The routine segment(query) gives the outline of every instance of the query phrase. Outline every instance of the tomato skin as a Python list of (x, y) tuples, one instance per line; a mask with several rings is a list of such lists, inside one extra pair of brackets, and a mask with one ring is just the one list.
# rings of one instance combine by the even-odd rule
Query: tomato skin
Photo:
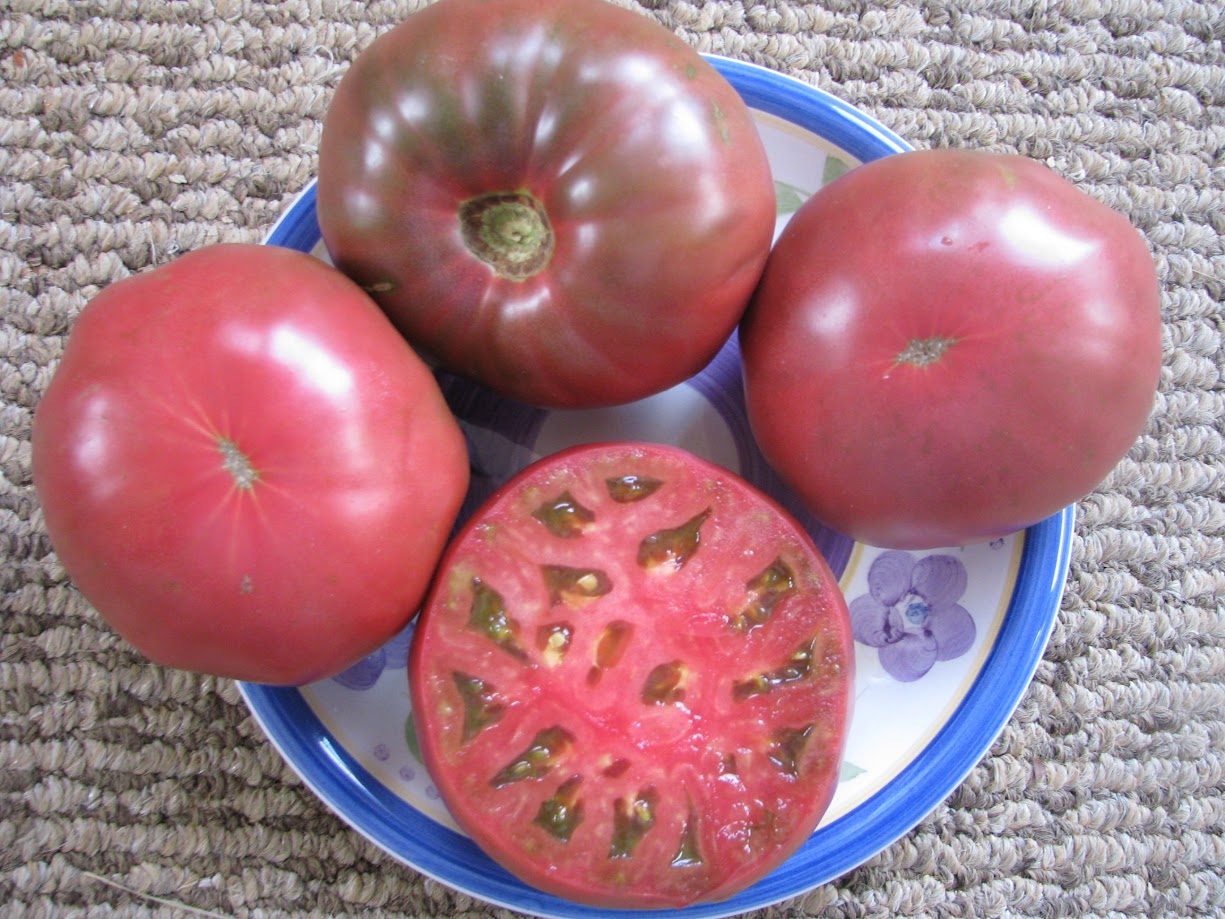
[[(816, 516), (851, 537), (886, 548), (932, 548), (988, 539), (1032, 525), (1091, 492), (1136, 441), (1151, 412), (1162, 361), (1160, 291), (1155, 266), (1141, 236), (1122, 215), (1095, 200), (1042, 164), (1015, 156), (943, 149), (893, 155), (853, 170), (808, 200), (783, 231), (739, 332), (751, 426), (765, 456)], [(928, 355), (912, 362), (905, 357), (915, 341), (927, 341)]]
[[(774, 190), (767, 156), (747, 108), (732, 86), (690, 46), (645, 16), (599, 0), (442, 0), (413, 14), (361, 52), (338, 87), (326, 116), (320, 148), (317, 215), (332, 261), (371, 292), (410, 341), (444, 366), (528, 404), (570, 408), (624, 403), (665, 389), (699, 372), (733, 331), (767, 258), (775, 222)], [(530, 277), (515, 280), (499, 273), (465, 244), (460, 213), (470, 203), (495, 194), (523, 195), (545, 213), (553, 234), (553, 255)]]
[[(770, 872), (809, 837), (833, 796), (848, 722), (854, 663), (849, 617), (837, 581), (800, 526), (738, 476), (679, 449), (651, 444), (619, 443), (576, 446), (539, 461), (511, 480), (468, 521), (448, 549), (415, 630), (408, 671), (414, 722), (423, 760), (456, 821), (488, 854), (527, 883), (557, 896), (606, 908), (654, 908), (725, 899)], [(662, 483), (647, 496), (621, 504), (605, 487), (629, 473)], [(618, 827), (618, 802), (638, 801), (651, 823), (641, 834), (626, 817)], [(514, 782), (518, 756), (535, 748), (542, 768)], [(557, 597), (559, 583), (582, 596)], [(557, 569), (589, 576), (555, 579)]]
[(366, 295), (336, 270), (302, 253), (269, 246), (226, 244), (199, 249), (166, 265), (109, 285), (83, 308), (33, 422), (33, 475), (53, 546), (78, 589), (119, 634), (157, 663), (251, 681), (296, 685), (338, 672), (389, 639), (413, 616), (458, 511), (469, 478), (464, 441), (430, 372)]

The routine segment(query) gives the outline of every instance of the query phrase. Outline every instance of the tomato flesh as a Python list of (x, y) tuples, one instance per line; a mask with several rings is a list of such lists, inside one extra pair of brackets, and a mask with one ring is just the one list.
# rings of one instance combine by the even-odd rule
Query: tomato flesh
[(659, 907), (726, 898), (769, 872), (807, 839), (827, 807), (837, 781), (847, 721), (853, 656), (846, 606), (833, 575), (805, 532), (780, 508), (737, 476), (675, 447), (628, 443), (579, 446), (539, 461), (510, 481), (469, 520), (444, 557), (415, 631), (410, 670), (413, 716), (423, 758), (455, 820), (494, 858), (531, 885), (566, 898), (602, 906)]

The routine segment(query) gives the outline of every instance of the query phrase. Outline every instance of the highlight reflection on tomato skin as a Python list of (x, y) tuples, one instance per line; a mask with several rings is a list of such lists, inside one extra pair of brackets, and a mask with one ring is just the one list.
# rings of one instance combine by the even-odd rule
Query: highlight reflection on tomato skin
[(332, 268), (304, 254), (274, 247), (225, 245), (200, 250), (107, 288), (82, 311), (34, 421), (34, 478), (55, 550), (82, 594), (122, 636), (158, 663), (261, 682), (300, 683), (342, 670), (397, 632), (411, 618), (467, 488), (465, 444), (431, 374), (368, 297)]

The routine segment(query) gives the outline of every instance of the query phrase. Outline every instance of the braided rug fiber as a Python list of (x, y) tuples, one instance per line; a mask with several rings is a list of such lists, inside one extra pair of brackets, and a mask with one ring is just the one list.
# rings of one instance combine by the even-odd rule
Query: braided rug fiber
[[(918, 146), (960, 146), (1021, 153), (1041, 160), (1130, 217), (1152, 244), (1164, 288), (1165, 361), (1154, 418), (1127, 458), (1080, 507), (1070, 576), (1055, 632), (1033, 683), (1000, 738), (960, 787), (904, 838), (841, 879), (755, 915), (762, 917), (1225, 916), (1225, 342), (1225, 5), (1219, 0), (853, 0), (690, 3), (650, 0), (644, 10), (701, 50), (724, 54), (793, 74), (866, 110)], [(509, 916), (407, 870), (350, 830), (306, 789), (264, 738), (231, 683), (153, 667), (117, 638), (75, 592), (50, 547), (31, 480), (29, 435), (32, 415), (80, 307), (105, 284), (211, 242), (257, 240), (314, 173), (322, 116), (337, 82), (354, 55), (421, 0), (0, 0), (0, 396), (0, 587), (0, 914), (7, 916)]]

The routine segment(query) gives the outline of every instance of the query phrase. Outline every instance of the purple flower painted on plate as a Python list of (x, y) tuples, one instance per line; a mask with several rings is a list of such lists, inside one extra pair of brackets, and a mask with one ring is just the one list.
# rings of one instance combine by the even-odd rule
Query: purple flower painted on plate
[(878, 649), (881, 664), (890, 675), (902, 682), (916, 681), (925, 675), (937, 661), (951, 660), (965, 653), (975, 641), (976, 627), (970, 614), (958, 603), (968, 586), (965, 565), (954, 556), (945, 554), (928, 555), (916, 561), (909, 552), (888, 551), (877, 557), (870, 566), (867, 577), (869, 593), (854, 599), (849, 606), (854, 636), (857, 641)]
[(351, 690), (362, 691), (368, 690), (374, 686), (385, 669), (403, 669), (407, 667), (407, 660), (412, 632), (411, 625), (374, 652), (332, 678), (335, 682)]

